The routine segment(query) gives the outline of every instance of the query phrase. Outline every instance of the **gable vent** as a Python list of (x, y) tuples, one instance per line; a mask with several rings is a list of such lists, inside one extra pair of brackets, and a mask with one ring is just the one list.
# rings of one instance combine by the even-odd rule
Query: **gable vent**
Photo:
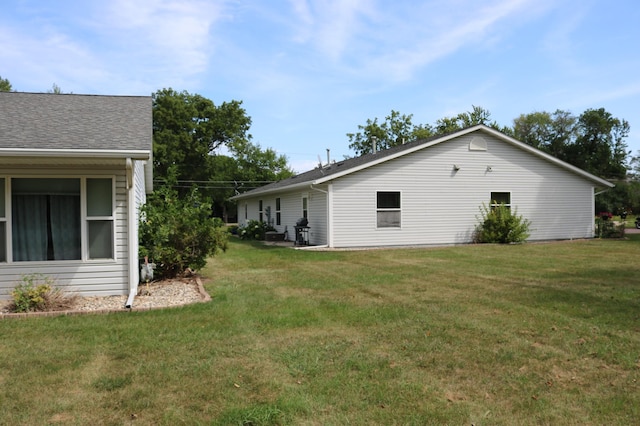
[(469, 144), (469, 150), (472, 151), (487, 151), (487, 143), (485, 139), (481, 137), (477, 136), (473, 137)]

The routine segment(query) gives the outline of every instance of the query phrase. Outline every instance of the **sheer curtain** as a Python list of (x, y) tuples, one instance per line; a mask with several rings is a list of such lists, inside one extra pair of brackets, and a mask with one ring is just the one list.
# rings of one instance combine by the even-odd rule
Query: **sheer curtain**
[(47, 260), (47, 195), (26, 195), (14, 194), (12, 198), (12, 215), (13, 225), (12, 229), (13, 257), (14, 261), (28, 261)]
[(12, 199), (13, 233), (13, 261), (73, 260), (81, 258), (80, 211), (80, 197), (75, 195), (66, 195), (14, 194)]
[(53, 260), (72, 260), (81, 258), (80, 211), (80, 197), (73, 195), (50, 195), (50, 218), (51, 244), (53, 248)]

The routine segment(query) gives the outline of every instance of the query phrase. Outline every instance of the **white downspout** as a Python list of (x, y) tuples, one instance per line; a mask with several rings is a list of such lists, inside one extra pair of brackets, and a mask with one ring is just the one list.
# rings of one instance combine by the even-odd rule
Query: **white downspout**
[(134, 176), (134, 167), (132, 159), (127, 157), (126, 164), (126, 179), (127, 195), (128, 245), (129, 249), (128, 254), (128, 276), (130, 292), (124, 308), (132, 308), (134, 299), (138, 291), (138, 237), (138, 230), (136, 212)]

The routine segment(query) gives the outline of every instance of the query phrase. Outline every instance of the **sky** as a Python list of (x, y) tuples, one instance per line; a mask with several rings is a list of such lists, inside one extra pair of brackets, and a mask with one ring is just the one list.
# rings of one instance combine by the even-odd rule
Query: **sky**
[(615, 117), (628, 120), (632, 131), (626, 141), (634, 156), (640, 153), (640, 1), (636, 0), (135, 0), (4, 0), (0, 9), (0, 76), (9, 80), (15, 91), (47, 92), (56, 84), (64, 93), (112, 95), (149, 95), (163, 88), (203, 95), (217, 105), (230, 100), (239, 100), (252, 120), (252, 142), (286, 156), (295, 172), (303, 172), (330, 158), (338, 161), (355, 154), (349, 147), (348, 133), (353, 133), (369, 119), (382, 121), (393, 110), (411, 116), (413, 124), (433, 124), (440, 118), (454, 116), (478, 106), (490, 111), (492, 120), (509, 127), (518, 115), (541, 111), (567, 110), (577, 116), (587, 109), (604, 108)]

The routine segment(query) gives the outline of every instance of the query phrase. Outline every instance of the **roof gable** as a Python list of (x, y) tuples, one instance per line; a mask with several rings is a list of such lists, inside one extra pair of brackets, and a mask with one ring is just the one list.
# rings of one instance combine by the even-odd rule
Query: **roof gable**
[(150, 153), (152, 149), (152, 101), (150, 96), (117, 96), (0, 92), (0, 151), (17, 150), (61, 150), (104, 151), (146, 151)]
[(307, 186), (321, 184), (376, 165), (447, 141), (465, 135), (476, 132), (485, 132), (505, 142), (567, 170), (595, 183), (598, 187), (613, 187), (614, 185), (607, 181), (560, 160), (533, 147), (508, 136), (503, 133), (484, 125), (478, 125), (445, 135), (440, 135), (427, 139), (416, 141), (358, 157), (345, 160), (311, 170), (281, 181), (275, 182), (233, 197), (232, 199), (240, 199), (254, 195), (285, 191)]

